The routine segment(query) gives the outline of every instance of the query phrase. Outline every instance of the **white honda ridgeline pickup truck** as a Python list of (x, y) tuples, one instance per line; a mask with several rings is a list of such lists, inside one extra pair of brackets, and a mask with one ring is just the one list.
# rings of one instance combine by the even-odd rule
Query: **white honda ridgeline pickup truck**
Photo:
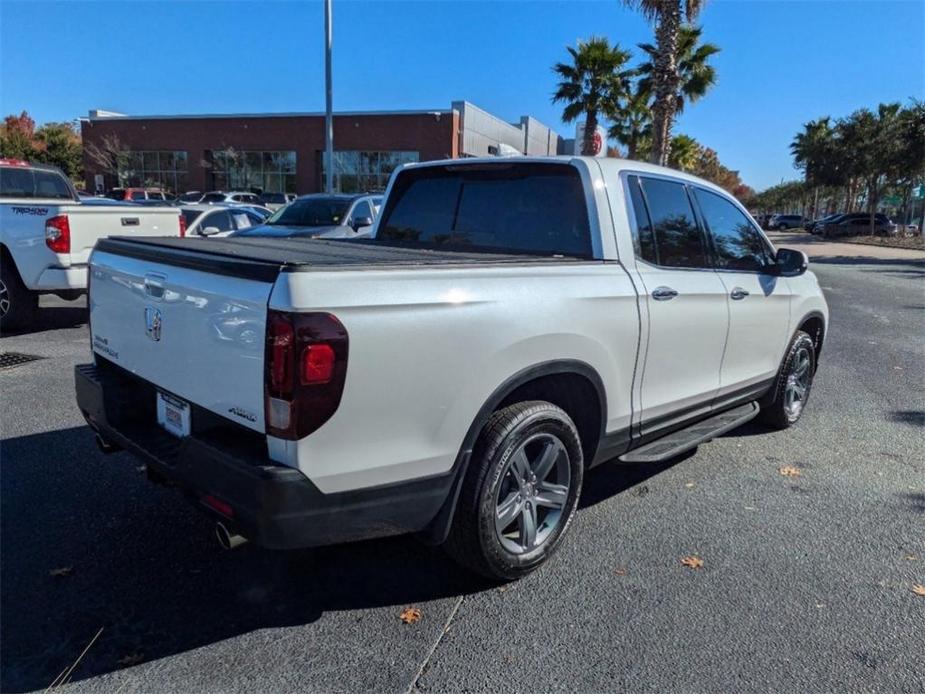
[(90, 318), (94, 363), (76, 367), (77, 400), (103, 451), (127, 449), (145, 462), (151, 479), (174, 484), (217, 521), (216, 532), (226, 548), (249, 540), (268, 548), (296, 548), (412, 532), (446, 547), (464, 565), (498, 580), (517, 578), (541, 564), (560, 545), (577, 507), (585, 469), (605, 461), (644, 463), (666, 460), (761, 415), (771, 426), (785, 428), (798, 421), (808, 397), (827, 327), (828, 305), (802, 251), (775, 249), (735, 199), (708, 182), (663, 168), (616, 159), (516, 157), (411, 164), (395, 172), (371, 240), (110, 238), (99, 241), (91, 257)]
[(68, 300), (75, 299), (86, 290), (88, 257), (97, 240), (111, 234), (183, 236), (185, 223), (179, 209), (133, 206), (100, 200), (100, 204), (83, 204), (67, 177), (56, 167), (0, 158), (0, 328), (7, 329), (23, 325), (36, 316), (39, 294), (52, 293)]

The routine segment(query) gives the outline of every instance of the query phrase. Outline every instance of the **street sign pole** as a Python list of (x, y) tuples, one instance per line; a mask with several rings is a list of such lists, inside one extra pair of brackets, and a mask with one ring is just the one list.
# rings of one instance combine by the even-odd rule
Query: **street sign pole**
[(333, 151), (333, 118), (332, 105), (333, 99), (332, 76), (332, 0), (324, 0), (325, 42), (325, 71), (326, 93), (325, 138), (325, 149), (327, 165), (326, 170), (325, 190), (328, 194), (333, 193), (334, 170)]

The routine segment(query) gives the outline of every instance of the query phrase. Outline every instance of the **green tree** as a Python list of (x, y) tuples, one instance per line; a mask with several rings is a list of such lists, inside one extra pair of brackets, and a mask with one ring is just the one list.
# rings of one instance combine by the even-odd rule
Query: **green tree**
[(581, 151), (585, 155), (594, 154), (594, 138), (601, 116), (609, 116), (617, 110), (630, 95), (633, 70), (625, 67), (631, 55), (617, 45), (611, 46), (607, 38), (593, 37), (588, 41), (579, 43), (577, 48), (567, 47), (572, 63), (558, 63), (552, 68), (560, 79), (552, 99), (553, 103), (565, 103), (562, 119), (569, 124), (584, 115), (585, 125)]
[(663, 165), (667, 163), (670, 149), (671, 131), (677, 111), (679, 89), (683, 80), (679, 70), (678, 55), (679, 41), (683, 22), (694, 23), (706, 0), (628, 0), (622, 0), (623, 4), (641, 12), (648, 21), (655, 23), (655, 52), (652, 58), (651, 80), (653, 97), (653, 121), (651, 162)]
[(622, 107), (615, 105), (609, 109), (613, 123), (608, 132), (609, 137), (615, 139), (627, 148), (626, 158), (632, 160), (647, 159), (651, 148), (652, 126), (652, 118), (648, 95), (641, 92), (637, 87)]
[(702, 148), (694, 138), (683, 134), (679, 134), (672, 137), (669, 159), (669, 166), (682, 171), (693, 171), (699, 160)]
[(813, 203), (810, 216), (816, 218), (818, 214), (820, 187), (826, 184), (838, 184), (842, 182), (833, 164), (835, 155), (835, 136), (830, 117), (824, 117), (804, 124), (803, 130), (795, 136), (790, 146), (796, 168), (804, 171), (804, 181), (813, 189)]
[[(716, 70), (709, 62), (710, 58), (720, 52), (721, 48), (711, 43), (700, 43), (702, 28), (684, 24), (679, 32), (676, 59), (677, 69), (680, 79), (675, 96), (675, 115), (682, 113), (686, 103), (694, 103), (704, 96), (716, 83)], [(643, 43), (638, 46), (648, 55), (648, 60), (639, 66), (640, 79), (639, 88), (642, 93), (650, 95), (654, 92), (654, 73), (657, 48), (651, 44)]]
[(51, 122), (43, 125), (35, 132), (36, 160), (57, 166), (71, 179), (77, 180), (81, 178), (83, 167), (83, 155), (82, 144), (80, 135), (71, 123), (63, 122)]

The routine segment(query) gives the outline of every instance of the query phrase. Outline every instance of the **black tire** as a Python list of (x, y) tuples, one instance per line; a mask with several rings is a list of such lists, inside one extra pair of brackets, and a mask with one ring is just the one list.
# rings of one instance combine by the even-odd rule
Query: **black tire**
[[(580, 495), (584, 466), (581, 443), (574, 423), (563, 410), (545, 401), (528, 401), (511, 405), (493, 413), (481, 431), (465, 476), (446, 547), (449, 554), (463, 566), (494, 580), (514, 580), (537, 568), (551, 556), (560, 544), (574, 516)], [(514, 455), (536, 446), (550, 446), (555, 451), (558, 480), (568, 470), (568, 489), (562, 495), (564, 503), (553, 521), (549, 520), (555, 511), (526, 501), (519, 505), (523, 509), (532, 508), (535, 545), (519, 553), (512, 551), (509, 546), (524, 540), (523, 524), (530, 511), (517, 511), (512, 522), (518, 524), (518, 539), (502, 537), (502, 531), (496, 530), (496, 514), (502, 505), (500, 495), (516, 495), (517, 503), (522, 499), (517, 486)], [(544, 477), (530, 486), (539, 490), (548, 477)], [(534, 498), (528, 489), (523, 498)], [(553, 440), (558, 440), (563, 448), (557, 448)], [(541, 509), (545, 516), (539, 521)]]
[[(760, 417), (765, 423), (777, 429), (786, 429), (797, 423), (805, 410), (811, 390), (816, 367), (815, 343), (810, 335), (802, 331), (797, 331), (788, 348), (771, 390), (760, 403), (761, 407)], [(805, 389), (799, 399), (799, 406), (795, 408), (793, 398), (799, 390), (790, 390), (794, 386), (793, 379)], [(805, 369), (805, 376), (801, 369)]]
[(26, 327), (36, 314), (38, 307), (38, 294), (28, 290), (22, 282), (16, 269), (16, 267), (4, 257), (0, 265), (0, 332), (7, 332), (12, 329)]

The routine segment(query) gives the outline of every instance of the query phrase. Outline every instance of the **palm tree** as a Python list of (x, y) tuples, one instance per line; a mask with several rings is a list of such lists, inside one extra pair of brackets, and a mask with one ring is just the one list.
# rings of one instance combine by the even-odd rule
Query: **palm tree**
[(563, 122), (571, 123), (583, 115), (585, 119), (581, 150), (583, 155), (593, 155), (595, 151), (594, 140), (600, 115), (609, 115), (626, 100), (631, 90), (631, 81), (636, 71), (624, 67), (631, 57), (630, 53), (619, 48), (617, 44), (611, 47), (607, 38), (593, 37), (587, 42), (579, 42), (578, 48), (567, 47), (572, 59), (571, 63), (557, 63), (553, 69), (561, 79), (552, 98), (553, 103), (565, 102), (562, 118)]
[(671, 130), (676, 112), (678, 91), (681, 79), (677, 57), (682, 22), (694, 23), (706, 0), (629, 0), (621, 0), (624, 5), (640, 11), (647, 19), (655, 24), (656, 51), (653, 57), (652, 77), (653, 103), (653, 143), (650, 161), (663, 165), (667, 163), (670, 148)]
[(686, 135), (680, 134), (672, 137), (669, 159), (669, 166), (682, 171), (692, 171), (698, 163), (698, 159), (701, 152), (701, 147), (695, 139)]
[(608, 132), (609, 137), (615, 139), (627, 148), (627, 159), (635, 160), (640, 157), (647, 158), (651, 146), (652, 128), (652, 115), (648, 95), (641, 92), (638, 86), (623, 108), (612, 107), (609, 112), (614, 122)]
[[(702, 28), (683, 24), (678, 37), (676, 59), (678, 72), (680, 79), (675, 97), (675, 115), (682, 113), (686, 103), (694, 103), (706, 94), (716, 83), (716, 69), (708, 63), (710, 58), (720, 52), (721, 48), (711, 43), (699, 43), (702, 33)], [(657, 48), (648, 42), (638, 46), (649, 56), (649, 60), (638, 67), (640, 75), (639, 90), (651, 96), (654, 89), (653, 81), (654, 65), (657, 55)]]
[(835, 177), (831, 167), (834, 132), (828, 116), (804, 124), (803, 131), (795, 136), (790, 146), (796, 167), (803, 170), (805, 182), (813, 188), (813, 201), (811, 217), (818, 217), (819, 190), (821, 185), (826, 184), (841, 183)]

